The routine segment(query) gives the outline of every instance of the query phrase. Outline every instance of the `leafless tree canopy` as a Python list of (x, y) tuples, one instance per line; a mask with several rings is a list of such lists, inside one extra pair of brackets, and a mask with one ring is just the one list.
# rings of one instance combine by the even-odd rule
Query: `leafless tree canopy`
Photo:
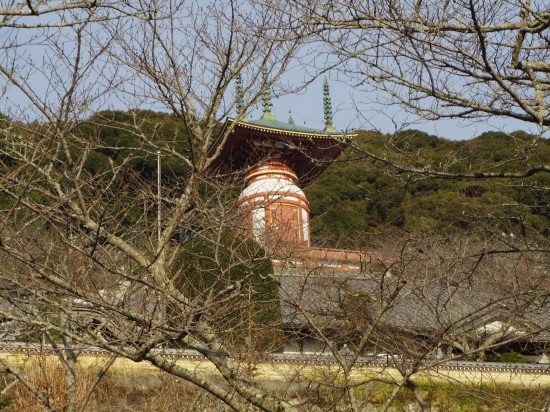
[[(305, 41), (326, 41), (344, 73), (361, 83), (369, 78), (403, 106), (429, 117), (492, 115), (509, 116), (548, 127), (548, 12), (541, 3), (483, 2), (332, 2), (328, 5), (311, 2), (169, 1), (100, 1), (88, 2), (0, 1), (0, 168), (0, 314), (3, 339), (50, 341), (65, 369), (67, 411), (77, 410), (75, 365), (83, 347), (93, 343), (114, 355), (149, 363), (199, 387), (233, 409), (294, 410), (289, 393), (277, 393), (252, 380), (253, 368), (242, 368), (282, 346), (285, 310), (295, 311), (300, 327), (329, 350), (337, 361), (338, 374), (320, 384), (341, 391), (349, 408), (360, 410), (353, 373), (358, 359), (372, 348), (383, 348), (399, 371), (399, 379), (386, 380), (396, 388), (385, 408), (402, 388), (410, 388), (420, 405), (427, 406), (412, 379), (436, 348), (473, 356), (507, 339), (510, 328), (523, 329), (533, 304), (546, 299), (548, 259), (535, 245), (512, 245), (494, 260), (482, 247), (457, 245), (441, 240), (413, 245), (399, 240), (386, 250), (392, 261), (374, 261), (357, 284), (313, 270), (300, 273), (293, 283), (286, 283), (270, 273), (270, 261), (256, 244), (234, 233), (241, 220), (234, 210), (234, 186), (208, 178), (207, 170), (217, 155), (213, 143), (229, 138), (231, 126), (219, 137), (220, 122), (231, 113), (243, 116), (295, 61), (299, 63)], [(204, 355), (224, 379), (208, 380), (164, 355), (166, 347), (192, 348)], [(426, 334), (440, 333), (424, 340), (395, 320), (398, 309), (412, 302), (432, 313)], [(497, 306), (502, 310), (500, 336), (485, 340), (477, 339), (478, 324)], [(471, 312), (460, 312), (460, 301), (468, 292), (456, 292), (457, 285), (475, 292), (489, 288), (497, 282), (499, 293), (472, 298)], [(50, 411), (56, 408), (24, 375), (11, 371)], [(523, 336), (549, 330), (547, 323), (531, 320)], [(236, 100), (232, 84), (239, 73), (243, 80), (243, 103)], [(158, 155), (163, 169), (160, 194), (156, 183)], [(271, 75), (267, 85), (259, 80), (266, 65)], [(317, 288), (327, 307), (314, 306), (322, 301), (314, 292)], [(124, 113), (108, 109), (124, 106)]]
[[(257, 319), (262, 310), (253, 300), (269, 306), (278, 302), (256, 295), (262, 287), (251, 280), (265, 262), (258, 248), (230, 234), (235, 222), (231, 199), (223, 188), (204, 180), (206, 169), (216, 154), (209, 151), (218, 135), (214, 128), (236, 107), (232, 85), (237, 72), (242, 75), (247, 110), (263, 91), (257, 79), (263, 65), (270, 65), (273, 83), (291, 61), (302, 39), (299, 31), (289, 30), (278, 10), (234, 2), (167, 2), (57, 3), (28, 2), (4, 5), (0, 66), (3, 107), (8, 118), (1, 118), (2, 218), (0, 225), (2, 256), (3, 319), (28, 327), (12, 330), (12, 339), (31, 339), (35, 336), (63, 337), (64, 346), (78, 352), (79, 343), (97, 344), (133, 360), (149, 359), (155, 365), (203, 387), (235, 409), (245, 400), (264, 409), (286, 408), (285, 403), (242, 377), (237, 360), (242, 349), (244, 323), (250, 325), (247, 343), (253, 345), (267, 322)], [(150, 350), (168, 344), (197, 349), (216, 361), (227, 386), (204, 380)], [(132, 166), (139, 162), (156, 163), (157, 151), (165, 166), (175, 164), (186, 171), (176, 179), (167, 171), (159, 199), (155, 181)], [(91, 114), (114, 103), (132, 110), (143, 107), (169, 111), (173, 127), (170, 133), (153, 114), (135, 111), (122, 119), (114, 111)], [(131, 136), (132, 143), (104, 140), (104, 128)], [(159, 213), (162, 217), (160, 229), (155, 221)]]
[(392, 102), (429, 119), (450, 118), (474, 118), (492, 116), (504, 116), (549, 126), (549, 36), (550, 14), (546, 1), (450, 0), (441, 2), (429, 0), (383, 1), (338, 1), (312, 6), (310, 2), (304, 3), (311, 13), (314, 28), (320, 39), (328, 45), (330, 55), (339, 59), (338, 67), (359, 87), (365, 84), (386, 91)]

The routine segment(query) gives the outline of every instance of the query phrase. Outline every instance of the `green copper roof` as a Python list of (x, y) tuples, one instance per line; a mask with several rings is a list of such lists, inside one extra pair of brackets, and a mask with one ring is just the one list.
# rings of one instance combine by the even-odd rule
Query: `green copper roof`
[[(323, 102), (325, 123), (325, 127), (321, 130), (297, 125), (292, 118), (292, 113), (289, 111), (289, 118), (288, 122), (279, 121), (271, 111), (273, 105), (272, 101), (270, 88), (268, 86), (268, 71), (265, 64), (262, 69), (262, 81), (264, 90), (261, 97), (263, 113), (260, 119), (256, 120), (250, 120), (244, 114), (239, 120), (239, 122), (256, 126), (261, 127), (286, 131), (326, 135), (346, 135), (348, 134), (335, 129), (332, 124), (332, 106), (329, 91), (328, 81), (325, 75), (323, 89)], [(244, 109), (242, 79), (239, 73), (236, 77), (237, 109), (239, 113)]]
[(296, 125), (294, 122), (290, 123), (283, 122), (278, 120), (273, 116), (272, 120), (264, 117), (263, 115), (261, 119), (255, 120), (249, 120), (243, 123), (246, 123), (258, 126), (277, 129), (284, 130), (303, 132), (314, 133), (323, 133), (323, 131), (301, 126)]

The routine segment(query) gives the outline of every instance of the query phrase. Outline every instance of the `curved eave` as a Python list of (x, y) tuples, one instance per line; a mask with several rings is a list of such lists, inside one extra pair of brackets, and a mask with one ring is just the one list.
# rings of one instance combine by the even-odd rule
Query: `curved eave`
[[(238, 121), (232, 118), (227, 118), (217, 140), (210, 149), (210, 156), (218, 150), (219, 154), (210, 165), (209, 169), (217, 174), (229, 174), (252, 166), (263, 159), (272, 156), (285, 156), (285, 162), (296, 174), (302, 186), (306, 185), (327, 167), (330, 161), (337, 158), (356, 134), (330, 133), (319, 131), (290, 130), (249, 123), (245, 121)], [(283, 147), (256, 145), (255, 142), (272, 141), (283, 142)]]
[(309, 138), (322, 139), (338, 139), (344, 141), (351, 139), (358, 135), (354, 133), (350, 134), (344, 133), (332, 133), (316, 132), (293, 130), (278, 128), (268, 127), (257, 125), (250, 123), (242, 121), (237, 121), (232, 118), (228, 118), (226, 123), (233, 122), (237, 126), (249, 129), (279, 134), (287, 136), (293, 136)]

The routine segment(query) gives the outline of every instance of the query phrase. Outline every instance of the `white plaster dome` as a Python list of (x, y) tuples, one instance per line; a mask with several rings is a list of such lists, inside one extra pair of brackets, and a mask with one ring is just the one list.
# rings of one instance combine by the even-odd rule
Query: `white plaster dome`
[(290, 169), (283, 165), (278, 163), (270, 163), (253, 169), (247, 176), (245, 183), (247, 185), (239, 197), (240, 200), (257, 195), (264, 195), (268, 194), (270, 198), (279, 196), (283, 197), (295, 195), (302, 198), (306, 198), (304, 192), (296, 185), (297, 177), (295, 173)]
[(258, 179), (245, 188), (239, 197), (239, 200), (256, 195), (262, 195), (267, 193), (271, 196), (278, 196), (285, 197), (294, 194), (301, 197), (305, 197), (304, 193), (297, 185), (292, 182), (278, 178), (274, 176)]
[(294, 245), (309, 247), (309, 203), (304, 193), (297, 185), (297, 174), (282, 162), (269, 162), (255, 168), (248, 173), (245, 179), (245, 188), (236, 203), (237, 207), (243, 211), (243, 222), (244, 232), (260, 244), (274, 249)]

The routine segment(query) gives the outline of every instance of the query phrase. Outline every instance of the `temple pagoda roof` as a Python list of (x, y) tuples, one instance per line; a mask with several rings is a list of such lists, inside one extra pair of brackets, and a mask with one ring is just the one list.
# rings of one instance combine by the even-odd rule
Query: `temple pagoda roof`
[[(212, 151), (221, 150), (212, 167), (220, 174), (245, 171), (263, 161), (273, 160), (282, 161), (295, 171), (302, 185), (307, 184), (320, 173), (346, 149), (347, 143), (356, 135), (333, 131), (329, 132), (296, 125), (292, 122), (286, 123), (271, 117), (262, 116), (259, 120), (239, 121), (228, 117), (220, 134), (220, 140), (230, 130), (229, 134), (224, 141), (219, 140), (214, 146)], [(219, 144), (223, 145), (220, 150)]]
[[(263, 115), (257, 120), (249, 120), (245, 115), (237, 119), (227, 118), (218, 140), (212, 148), (211, 153), (220, 152), (210, 168), (219, 174), (232, 174), (238, 172), (243, 172), (259, 163), (266, 161), (278, 161), (282, 162), (292, 169), (297, 175), (300, 183), (304, 185), (310, 182), (346, 149), (348, 142), (357, 135), (337, 131), (332, 124), (332, 109), (328, 82), (325, 76), (323, 101), (325, 122), (325, 128), (321, 130), (296, 125), (290, 112), (288, 122), (279, 121), (271, 112), (272, 102), (267, 78), (268, 74), (265, 65), (263, 71), (263, 82), (264, 92), (262, 96)], [(237, 95), (237, 109), (241, 114), (244, 110), (241, 78), (238, 74), (236, 87)]]
[[(290, 131), (301, 132), (309, 134), (319, 134), (326, 135), (327, 133), (322, 131), (307, 127), (303, 126), (299, 126), (294, 123), (288, 123), (280, 121), (274, 118), (270, 119), (263, 117), (257, 120), (250, 120), (240, 123), (247, 123), (247, 124), (270, 129), (275, 129), (283, 131)], [(342, 134), (337, 132), (332, 132), (328, 134), (332, 134)]]

